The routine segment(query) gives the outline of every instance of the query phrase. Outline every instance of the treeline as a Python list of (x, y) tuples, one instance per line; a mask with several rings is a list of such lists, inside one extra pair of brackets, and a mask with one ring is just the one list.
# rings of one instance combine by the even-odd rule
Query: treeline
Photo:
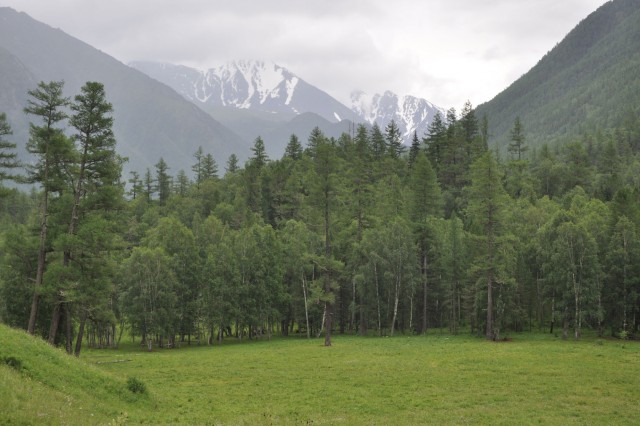
[[(640, 220), (640, 119), (618, 129), (582, 137), (570, 143), (529, 150), (526, 143), (526, 123), (515, 121), (506, 153), (489, 151), (488, 123), (467, 102), (459, 114), (453, 109), (435, 118), (426, 135), (414, 135), (412, 146), (406, 149), (394, 121), (385, 128), (361, 126), (335, 140), (314, 129), (304, 144), (293, 134), (281, 159), (268, 159), (262, 138), (255, 139), (252, 156), (241, 168), (235, 155), (229, 158), (222, 173), (212, 155), (199, 150), (194, 155), (191, 179), (184, 170), (172, 175), (169, 163), (161, 158), (153, 169), (130, 173), (127, 187), (110, 173), (97, 173), (80, 185), (82, 140), (94, 140), (79, 131), (69, 140), (61, 130), (56, 137), (71, 142), (69, 159), (57, 153), (48, 175), (51, 180), (35, 180), (42, 188), (27, 195), (13, 190), (2, 202), (4, 226), (1, 320), (25, 328), (69, 349), (75, 339), (77, 355), (85, 332), (93, 346), (116, 345), (124, 332), (141, 338), (142, 344), (172, 346), (185, 342), (213, 343), (230, 335), (239, 338), (280, 335), (325, 336), (325, 344), (331, 345), (331, 332), (384, 335), (427, 332), (433, 328), (448, 329), (451, 333), (468, 332), (497, 340), (514, 331), (542, 330), (578, 338), (584, 327), (625, 338), (635, 335), (640, 324), (640, 249), (636, 235)], [(104, 170), (118, 171), (120, 164), (108, 137), (108, 153)], [(40, 135), (33, 124), (31, 145)], [(108, 108), (99, 116), (109, 118)]]

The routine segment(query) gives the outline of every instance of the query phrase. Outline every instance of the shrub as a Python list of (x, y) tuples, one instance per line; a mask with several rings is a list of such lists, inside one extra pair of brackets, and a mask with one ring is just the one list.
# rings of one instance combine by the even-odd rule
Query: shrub
[(3, 358), (4, 363), (9, 366), (19, 371), (22, 369), (22, 364), (20, 360), (12, 356), (8, 356)]
[(129, 377), (127, 381), (127, 388), (133, 393), (145, 394), (146, 392), (146, 386), (143, 382), (138, 379), (134, 377)]

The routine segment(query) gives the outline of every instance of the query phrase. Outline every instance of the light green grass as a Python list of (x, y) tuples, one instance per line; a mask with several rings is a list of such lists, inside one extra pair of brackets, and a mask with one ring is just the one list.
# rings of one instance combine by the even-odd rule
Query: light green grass
[[(107, 377), (122, 381), (133, 376), (147, 384), (149, 395), (136, 401), (123, 401), (129, 423), (168, 424), (416, 424), (634, 424), (640, 420), (640, 349), (639, 343), (587, 338), (579, 342), (558, 340), (548, 335), (513, 335), (513, 342), (494, 343), (471, 337), (440, 335), (386, 338), (335, 337), (333, 347), (323, 348), (322, 340), (282, 339), (207, 347), (193, 347), (147, 353), (135, 344), (119, 350), (87, 350), (82, 358), (88, 363), (104, 362), (95, 367)], [(122, 409), (105, 412), (112, 417)], [(130, 358), (128, 362), (103, 363)]]

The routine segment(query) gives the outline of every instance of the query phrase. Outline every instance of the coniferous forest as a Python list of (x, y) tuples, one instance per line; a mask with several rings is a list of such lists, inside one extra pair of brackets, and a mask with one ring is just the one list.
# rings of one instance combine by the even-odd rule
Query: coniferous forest
[[(9, 121), (0, 114), (0, 177), (4, 182), (0, 204), (1, 223), (0, 319), (79, 355), (83, 346), (116, 347), (122, 338), (132, 338), (149, 348), (189, 344), (216, 344), (226, 339), (267, 339), (274, 335), (322, 338), (330, 346), (332, 333), (386, 336), (429, 333), (436, 329), (499, 340), (519, 332), (540, 331), (577, 339), (586, 331), (623, 338), (635, 337), (640, 323), (640, 118), (630, 118), (621, 126), (534, 147), (527, 144), (527, 124), (518, 118), (512, 123), (508, 147), (496, 148), (487, 129), (491, 116), (478, 117), (471, 103), (436, 117), (425, 135), (415, 134), (411, 146), (406, 148), (394, 121), (384, 128), (359, 126), (337, 139), (326, 137), (318, 127), (308, 135), (291, 135), (282, 158), (268, 158), (263, 140), (257, 135), (250, 158), (243, 166), (234, 155), (222, 160), (201, 149), (194, 152), (192, 170), (172, 170), (170, 158), (158, 158), (154, 168), (122, 174), (126, 159), (117, 155), (111, 107), (102, 84), (88, 81), (74, 97), (65, 97), (63, 82), (43, 82), (30, 91), (26, 113), (31, 123), (27, 148), (35, 161), (18, 165)], [(31, 185), (7, 190), (8, 179)]]

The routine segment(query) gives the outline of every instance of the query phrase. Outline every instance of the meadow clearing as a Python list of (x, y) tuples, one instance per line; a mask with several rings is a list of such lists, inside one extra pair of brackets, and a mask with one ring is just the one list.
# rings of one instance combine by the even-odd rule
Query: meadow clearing
[[(377, 424), (631, 424), (640, 420), (640, 342), (604, 339), (588, 336), (579, 341), (564, 340), (545, 334), (515, 334), (509, 342), (492, 342), (466, 335), (453, 336), (435, 331), (426, 336), (399, 336), (392, 338), (335, 336), (333, 347), (323, 347), (323, 340), (295, 338), (237, 342), (229, 340), (220, 346), (183, 346), (178, 349), (158, 349), (148, 353), (136, 343), (125, 343), (118, 349), (88, 350), (77, 360), (23, 333), (1, 326), (0, 331), (0, 357), (19, 359), (20, 368), (4, 363), (0, 368), (0, 410), (10, 424)], [(131, 378), (145, 387), (145, 393), (134, 393), (129, 390)]]

